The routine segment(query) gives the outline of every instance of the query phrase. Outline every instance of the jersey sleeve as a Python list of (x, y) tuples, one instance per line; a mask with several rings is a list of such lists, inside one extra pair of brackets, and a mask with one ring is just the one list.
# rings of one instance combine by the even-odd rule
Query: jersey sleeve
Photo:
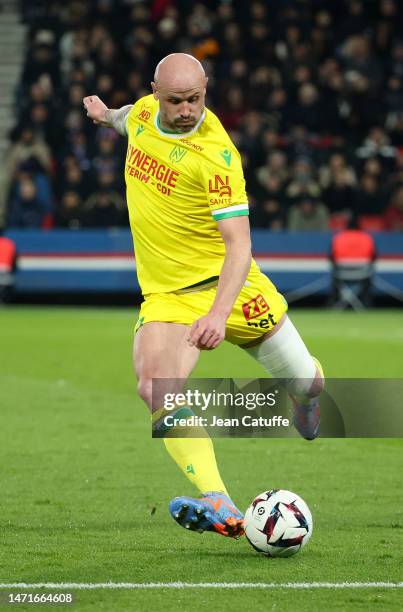
[(155, 111), (155, 101), (152, 95), (148, 95), (141, 98), (134, 103), (126, 118), (125, 126), (127, 135), (141, 133), (146, 127), (152, 123), (153, 115)]
[(227, 145), (219, 149), (212, 151), (211, 156), (202, 163), (200, 168), (202, 185), (205, 192), (213, 219), (217, 221), (223, 219), (238, 216), (244, 216), (249, 214), (248, 203), (245, 187), (245, 182), (240, 155), (234, 145)]

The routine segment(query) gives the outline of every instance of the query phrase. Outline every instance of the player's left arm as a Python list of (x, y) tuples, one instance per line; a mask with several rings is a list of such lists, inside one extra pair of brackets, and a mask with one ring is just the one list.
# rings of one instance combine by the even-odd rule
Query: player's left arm
[(190, 330), (189, 343), (201, 349), (214, 349), (224, 340), (227, 320), (231, 313), (234, 304), (244, 284), (250, 269), (251, 261), (251, 245), (249, 221), (248, 216), (235, 216), (218, 221), (218, 228), (224, 240), (226, 251), (217, 289), (216, 297), (210, 310), (206, 315), (195, 322)]

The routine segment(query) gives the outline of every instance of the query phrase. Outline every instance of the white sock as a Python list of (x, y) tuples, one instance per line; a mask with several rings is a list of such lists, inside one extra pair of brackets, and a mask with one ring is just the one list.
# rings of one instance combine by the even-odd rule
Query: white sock
[(287, 317), (283, 325), (276, 333), (259, 344), (244, 350), (262, 365), (273, 377), (288, 380), (287, 387), (290, 393), (300, 396), (308, 394), (316, 374), (316, 365), (306, 346), (298, 332), (289, 318)]

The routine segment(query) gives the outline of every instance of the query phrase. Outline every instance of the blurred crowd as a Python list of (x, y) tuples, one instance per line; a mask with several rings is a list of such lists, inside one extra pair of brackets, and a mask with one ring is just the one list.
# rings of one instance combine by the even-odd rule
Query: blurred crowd
[(7, 179), (3, 209), (8, 227), (127, 227), (122, 166), (127, 142), (112, 130), (94, 127), (83, 111), (82, 98), (94, 92), (111, 108), (121, 107), (149, 93), (154, 67), (163, 56), (176, 50), (191, 53), (201, 60), (209, 77), (207, 105), (219, 116), (242, 155), (251, 209), (251, 225), (274, 230), (320, 230), (344, 228), (354, 216), (365, 229), (403, 231), (403, 5), (397, 0), (284, 0), (280, 2), (215, 0), (200, 2), (181, 0), (65, 0), (35, 0), (21, 3), (22, 18), (29, 27), (24, 65), (16, 97), (16, 125), (10, 135), (10, 147), (5, 160)]

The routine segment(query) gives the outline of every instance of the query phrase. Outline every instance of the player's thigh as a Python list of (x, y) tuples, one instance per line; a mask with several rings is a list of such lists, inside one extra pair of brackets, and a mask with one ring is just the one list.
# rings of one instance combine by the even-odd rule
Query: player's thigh
[(196, 364), (200, 351), (195, 347), (189, 345), (187, 341), (189, 330), (188, 325), (162, 322), (150, 322), (144, 324), (136, 333), (134, 341), (133, 361), (138, 383), (138, 394), (153, 412), (163, 405), (164, 397), (168, 394), (179, 394), (183, 389), (184, 383)]
[(137, 378), (187, 378), (196, 365), (200, 351), (196, 347), (188, 345), (189, 326), (175, 323), (157, 322), (150, 322), (143, 325), (137, 332), (134, 339), (133, 362)]

